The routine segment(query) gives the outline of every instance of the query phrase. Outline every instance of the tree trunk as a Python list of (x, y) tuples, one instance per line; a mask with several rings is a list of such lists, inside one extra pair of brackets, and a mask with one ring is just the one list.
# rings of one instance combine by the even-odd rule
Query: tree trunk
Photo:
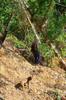
[(9, 18), (9, 20), (6, 26), (4, 26), (4, 31), (5, 32), (1, 33), (0, 40), (0, 48), (1, 48), (4, 41), (8, 32), (8, 29), (11, 21), (14, 15), (12, 13)]
[[(29, 12), (27, 11), (26, 4), (23, 0), (20, 0), (18, 1), (20, 3), (21, 7), (23, 9), (24, 13), (25, 13), (26, 17), (31, 27), (32, 27), (32, 29), (37, 39), (37, 38), (40, 44), (40, 39), (39, 39), (39, 36), (37, 35), (37, 32), (33, 23), (32, 23), (28, 14)], [(19, 1), (20, 1), (20, 2)]]

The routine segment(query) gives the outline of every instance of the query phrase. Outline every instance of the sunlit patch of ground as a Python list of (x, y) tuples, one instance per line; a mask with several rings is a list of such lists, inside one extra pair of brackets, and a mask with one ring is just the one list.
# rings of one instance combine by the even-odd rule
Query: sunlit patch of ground
[(54, 60), (55, 64), (54, 67), (49, 68), (46, 66), (35, 65), (31, 65), (28, 61), (17, 53), (14, 52), (14, 48), (10, 45), (12, 44), (6, 42), (5, 48), (0, 49), (0, 97), (4, 99), (2, 100), (54, 100), (58, 95), (59, 94), (61, 96), (66, 96), (66, 72), (64, 70), (57, 66), (58, 60), (56, 63)]

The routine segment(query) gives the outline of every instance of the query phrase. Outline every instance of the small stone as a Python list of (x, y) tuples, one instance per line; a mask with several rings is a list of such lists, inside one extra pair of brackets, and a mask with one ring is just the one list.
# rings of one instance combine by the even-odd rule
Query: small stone
[(22, 90), (23, 88), (22, 84), (21, 83), (17, 83), (15, 86), (16, 89)]

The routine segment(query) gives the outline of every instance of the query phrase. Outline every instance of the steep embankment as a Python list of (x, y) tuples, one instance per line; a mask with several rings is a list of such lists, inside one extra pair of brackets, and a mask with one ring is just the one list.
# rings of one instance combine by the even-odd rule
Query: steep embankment
[(6, 42), (5, 44), (5, 48), (0, 49), (0, 98), (1, 98), (0, 100), (55, 100), (55, 97), (56, 99), (58, 93), (62, 96), (66, 96), (66, 75), (64, 70), (58, 67), (52, 68), (50, 68), (43, 66), (36, 65), (38, 66), (32, 65), (21, 56), (17, 53), (14, 52), (14, 49), (9, 42)]

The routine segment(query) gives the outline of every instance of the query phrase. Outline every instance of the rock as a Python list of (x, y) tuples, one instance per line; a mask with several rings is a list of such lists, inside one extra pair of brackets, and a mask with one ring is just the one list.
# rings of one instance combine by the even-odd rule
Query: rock
[(17, 83), (15, 86), (16, 89), (23, 90), (23, 87), (21, 83)]
[(0, 100), (4, 100), (1, 96), (0, 99)]

